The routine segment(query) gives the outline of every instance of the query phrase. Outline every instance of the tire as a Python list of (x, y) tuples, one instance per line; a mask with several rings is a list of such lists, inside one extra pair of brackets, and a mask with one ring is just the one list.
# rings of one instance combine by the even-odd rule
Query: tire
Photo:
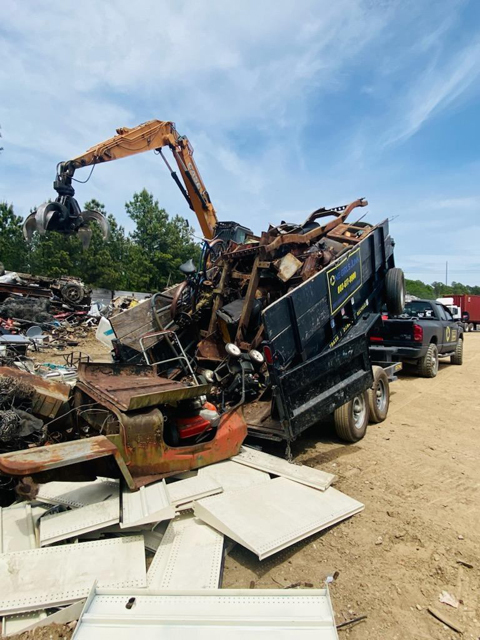
[(387, 271), (385, 281), (387, 309), (390, 315), (396, 316), (402, 314), (404, 310), (405, 300), (405, 283), (403, 271), (399, 268), (392, 268)]
[(455, 354), (451, 356), (450, 360), (451, 364), (456, 365), (462, 365), (463, 363), (463, 339), (459, 339), (456, 346), (455, 353)]
[(334, 413), (334, 420), (335, 430), (339, 438), (347, 442), (353, 443), (362, 439), (365, 435), (369, 419), (369, 408), (367, 391), (358, 395), (351, 400), (340, 407)]
[(427, 352), (424, 357), (419, 360), (418, 365), (418, 374), (423, 377), (428, 378), (433, 378), (437, 376), (439, 363), (438, 356), (438, 351), (437, 347), (435, 343), (430, 343)]
[(368, 395), (368, 399), (370, 420), (371, 423), (378, 423), (383, 422), (386, 418), (388, 413), (390, 396), (389, 383), (388, 377), (382, 367), (374, 366), (373, 368), (374, 380), (372, 388), (367, 391)]
[(83, 300), (85, 296), (85, 291), (83, 286), (79, 284), (75, 283), (70, 283), (63, 286), (61, 290), (61, 294), (64, 300), (68, 303), (75, 305), (80, 305)]

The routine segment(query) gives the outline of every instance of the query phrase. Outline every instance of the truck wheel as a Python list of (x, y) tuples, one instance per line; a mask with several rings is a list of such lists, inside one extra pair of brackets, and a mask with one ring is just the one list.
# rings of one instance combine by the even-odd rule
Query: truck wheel
[(373, 423), (379, 423), (384, 421), (388, 415), (390, 393), (388, 377), (382, 367), (378, 366), (373, 367), (374, 380), (372, 388), (367, 391), (369, 408), (370, 422)]
[(335, 429), (338, 437), (347, 442), (356, 442), (360, 440), (364, 437), (368, 425), (369, 415), (369, 411), (367, 391), (356, 396), (351, 400), (340, 407), (334, 412), (334, 419)]
[(386, 294), (386, 301), (389, 314), (394, 315), (399, 315), (403, 313), (405, 302), (405, 284), (403, 271), (399, 268), (392, 268), (387, 271), (385, 280)]
[(457, 343), (454, 355), (451, 356), (450, 360), (451, 364), (458, 365), (462, 365), (463, 363), (463, 339), (459, 339)]
[(438, 362), (438, 350), (436, 344), (430, 343), (427, 351), (424, 357), (419, 360), (418, 365), (418, 372), (420, 376), (427, 378), (433, 378), (437, 376), (439, 363)]

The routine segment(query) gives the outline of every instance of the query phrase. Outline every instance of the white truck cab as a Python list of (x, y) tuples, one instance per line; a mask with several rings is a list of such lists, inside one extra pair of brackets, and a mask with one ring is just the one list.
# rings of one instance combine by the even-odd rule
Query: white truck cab
[(454, 319), (460, 322), (462, 321), (462, 315), (461, 308), (454, 304), (454, 299), (451, 297), (436, 298), (436, 302), (437, 302), (443, 305), (448, 308)]

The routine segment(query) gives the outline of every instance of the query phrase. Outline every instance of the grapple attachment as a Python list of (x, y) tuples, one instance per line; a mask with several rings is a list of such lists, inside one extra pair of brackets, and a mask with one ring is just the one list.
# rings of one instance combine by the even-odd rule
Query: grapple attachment
[(87, 248), (91, 240), (92, 232), (90, 225), (92, 221), (98, 224), (101, 230), (104, 240), (108, 239), (109, 233), (109, 223), (103, 214), (95, 210), (89, 210), (81, 211), (77, 201), (72, 197), (62, 197), (63, 202), (52, 202), (42, 204), (26, 218), (23, 227), (23, 233), (26, 240), (30, 242), (35, 231), (42, 235), (47, 232), (54, 231), (67, 235), (77, 234), (82, 242), (83, 247)]

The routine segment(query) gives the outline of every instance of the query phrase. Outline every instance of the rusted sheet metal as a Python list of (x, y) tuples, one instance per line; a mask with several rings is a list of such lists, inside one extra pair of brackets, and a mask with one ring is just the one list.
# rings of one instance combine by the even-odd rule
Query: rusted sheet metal
[(33, 413), (43, 417), (54, 418), (63, 404), (68, 401), (72, 389), (69, 385), (49, 379), (45, 379), (40, 376), (23, 371), (13, 367), (4, 366), (0, 368), (0, 376), (7, 376), (19, 379), (31, 385), (35, 390), (35, 395), (33, 399)]
[(359, 199), (346, 206), (330, 210), (322, 210), (318, 212), (314, 212), (307, 221), (312, 221), (321, 217), (336, 215), (335, 219), (304, 234), (296, 233), (285, 233), (273, 239), (271, 233), (262, 234), (261, 244), (265, 246), (265, 251), (269, 253), (277, 249), (284, 244), (310, 244), (313, 240), (317, 240), (321, 237), (332, 231), (344, 222), (353, 209), (357, 207), (363, 207), (369, 205), (365, 199)]
[(238, 453), (247, 434), (247, 426), (240, 409), (224, 414), (213, 440), (191, 446), (171, 447), (166, 444), (163, 438), (163, 421), (161, 413), (156, 408), (145, 414), (124, 415), (120, 425), (121, 433), (116, 436), (96, 436), (79, 440), (18, 451), (0, 455), (0, 473), (12, 476), (29, 476), (53, 469), (101, 458), (113, 455), (121, 472), (130, 488), (134, 489), (159, 479), (173, 474), (198, 468), (230, 458)]
[(235, 410), (222, 416), (217, 432), (213, 440), (190, 446), (171, 447), (166, 444), (163, 438), (163, 428), (159, 428), (148, 437), (144, 430), (141, 441), (137, 438), (135, 445), (126, 429), (125, 436), (126, 442), (125, 449), (122, 453), (127, 462), (128, 469), (134, 479), (137, 486), (141, 486), (143, 477), (150, 476), (162, 477), (185, 471), (195, 469), (230, 458), (238, 452), (247, 434), (247, 426), (241, 410)]
[(211, 385), (196, 385), (192, 383), (187, 384), (157, 376), (154, 368), (147, 365), (133, 365), (113, 363), (80, 363), (78, 373), (78, 387), (87, 393), (93, 392), (96, 396), (100, 396), (109, 402), (113, 403), (123, 411), (131, 411), (199, 396), (209, 392)]
[(44, 289), (39, 287), (27, 285), (23, 285), (14, 283), (0, 283), (0, 293), (5, 293), (9, 295), (14, 294), (20, 294), (24, 296), (30, 296), (48, 298), (52, 298), (53, 296), (51, 289)]
[(226, 358), (225, 345), (218, 337), (216, 334), (208, 336), (199, 342), (197, 346), (197, 353), (199, 358), (221, 362)]
[(0, 472), (9, 475), (30, 475), (65, 466), (113, 455), (117, 452), (117, 447), (104, 436), (96, 436), (94, 437), (68, 442), (44, 446), (6, 453), (0, 455)]

